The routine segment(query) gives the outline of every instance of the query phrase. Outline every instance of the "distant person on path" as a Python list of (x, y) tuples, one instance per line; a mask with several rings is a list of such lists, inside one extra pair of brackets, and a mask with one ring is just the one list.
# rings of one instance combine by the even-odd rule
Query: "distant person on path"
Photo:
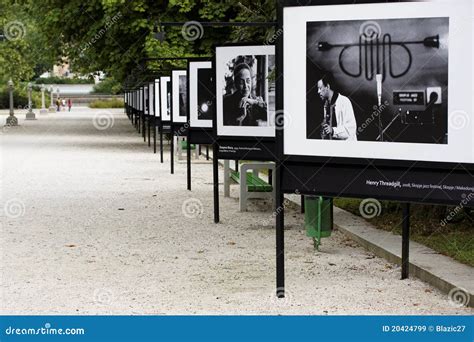
[(56, 101), (57, 111), (59, 112), (60, 111), (61, 101), (59, 97)]
[(66, 100), (64, 99), (62, 99), (61, 102), (62, 107), (65, 112), (66, 103)]
[(72, 105), (72, 100), (69, 98), (67, 101), (68, 110), (70, 113)]

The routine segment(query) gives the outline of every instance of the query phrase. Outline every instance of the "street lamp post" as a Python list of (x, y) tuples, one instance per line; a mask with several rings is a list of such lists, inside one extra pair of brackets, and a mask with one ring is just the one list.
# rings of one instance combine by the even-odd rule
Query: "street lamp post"
[(41, 87), (41, 93), (42, 106), (40, 110), (40, 114), (47, 114), (48, 112), (48, 111), (45, 106), (45, 92), (46, 90), (44, 84), (42, 84)]
[(8, 84), (9, 92), (9, 116), (6, 120), (6, 125), (9, 126), (17, 126), (18, 124), (18, 120), (14, 115), (14, 110), (13, 91), (13, 87), (14, 85), (12, 80), (10, 79), (7, 84)]
[(28, 93), (28, 111), (26, 115), (26, 120), (36, 120), (36, 116), (34, 112), (32, 110), (32, 86), (31, 82), (29, 82), (27, 87)]
[(58, 86), (57, 88), (57, 92), (56, 90), (57, 96), (57, 103), (59, 103), (57, 110), (58, 111), (60, 111), (60, 106), (61, 106), (59, 98), (60, 98), (60, 90)]
[(54, 101), (54, 91), (53, 86), (50, 86), (49, 90), (50, 94), (50, 103), (49, 112), (55, 112)]

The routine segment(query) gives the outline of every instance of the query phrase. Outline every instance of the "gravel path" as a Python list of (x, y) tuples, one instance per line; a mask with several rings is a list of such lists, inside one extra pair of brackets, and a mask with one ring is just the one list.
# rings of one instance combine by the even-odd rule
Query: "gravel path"
[[(231, 198), (221, 198), (221, 224), (213, 224), (212, 201), (212, 169), (210, 163), (193, 164), (193, 192), (186, 191), (184, 162), (177, 163), (174, 175), (170, 176), (168, 158), (163, 165), (133, 128), (121, 110), (97, 111), (76, 108), (72, 113), (57, 113), (39, 117), (38, 121), (25, 121), (19, 116), (22, 126), (0, 130), (0, 151), (2, 178), (0, 253), (1, 294), (0, 314), (327, 314), (472, 314), (473, 310), (455, 307), (444, 294), (417, 279), (399, 280), (400, 272), (398, 267), (372, 255), (338, 232), (324, 241), (320, 252), (315, 252), (302, 227), (302, 215), (294, 208), (287, 208), (286, 231), (287, 298), (279, 300), (274, 297), (275, 275), (275, 237), (270, 203), (254, 203), (246, 213), (239, 213), (235, 186)], [(96, 129), (98, 113), (105, 119), (101, 123), (112, 127), (102, 130)]]

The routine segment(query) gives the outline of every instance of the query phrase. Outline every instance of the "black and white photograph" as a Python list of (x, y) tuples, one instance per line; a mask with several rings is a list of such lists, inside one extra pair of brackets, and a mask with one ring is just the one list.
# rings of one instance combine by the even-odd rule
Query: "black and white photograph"
[(226, 47), (217, 47), (216, 52), (216, 107), (217, 131), (219, 135), (240, 136), (252, 136), (271, 137), (275, 136), (274, 127), (275, 105), (275, 59), (273, 46), (230, 46)]
[(148, 85), (146, 85), (142, 87), (143, 91), (143, 100), (144, 108), (143, 106), (144, 114), (147, 115), (149, 114), (149, 100), (148, 96), (149, 94)]
[(171, 121), (171, 77), (167, 76), (165, 76), (160, 78), (160, 91), (161, 89), (160, 97), (162, 121)]
[[(285, 126), (285, 152), (298, 155), (354, 157), (388, 159), (457, 162), (473, 162), (472, 115), (472, 79), (465, 77), (466, 67), (472, 59), (472, 24), (461, 17), (463, 12), (445, 3), (427, 2), (400, 3), (297, 7), (285, 9), (285, 50), (285, 66), (285, 116), (289, 118)], [(456, 5), (468, 7), (470, 1), (461, 1)], [(453, 28), (458, 32), (464, 27), (462, 34), (450, 35)]]
[(160, 117), (161, 113), (160, 94), (160, 79), (155, 79), (154, 86), (154, 95), (155, 109), (154, 114), (156, 117)]
[(212, 62), (206, 61), (190, 61), (188, 66), (189, 88), (189, 99), (190, 103), (189, 108), (190, 112), (189, 114), (190, 126), (192, 127), (211, 128), (214, 113), (215, 90), (213, 87), (213, 77)]
[(173, 70), (172, 73), (171, 83), (172, 89), (172, 121), (178, 123), (186, 123), (187, 119), (187, 70)]
[(403, 142), (415, 143), (448, 144), (448, 101), (449, 17), (439, 18), (383, 19), (369, 22), (365, 20), (321, 22), (307, 22), (307, 137), (311, 139), (326, 139), (354, 141)]
[(139, 91), (138, 89), (138, 105), (139, 103), (138, 109), (139, 111), (143, 111), (144, 110), (143, 95), (143, 87), (140, 87)]
[(154, 82), (150, 82), (148, 86), (148, 104), (149, 102), (148, 109), (148, 114), (154, 116)]

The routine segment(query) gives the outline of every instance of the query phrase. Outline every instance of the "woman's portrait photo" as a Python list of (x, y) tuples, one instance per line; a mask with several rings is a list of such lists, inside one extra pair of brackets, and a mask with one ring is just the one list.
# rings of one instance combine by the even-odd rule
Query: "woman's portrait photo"
[[(272, 136), (270, 130), (266, 129), (270, 127), (274, 131), (275, 95), (275, 83), (274, 79), (275, 67), (275, 61), (274, 54), (266, 51), (270, 49), (274, 50), (273, 46), (251, 46), (246, 48), (233, 46), (219, 48), (217, 54), (220, 49), (241, 49), (235, 53), (223, 57), (216, 67), (217, 105), (217, 119), (227, 131), (236, 133), (228, 135), (236, 135)], [(255, 128), (253, 134), (247, 134), (250, 127)], [(255, 54), (249, 54), (248, 48), (254, 49)], [(237, 53), (246, 51), (245, 55)], [(220, 60), (218, 55), (216, 61)], [(243, 127), (239, 131), (238, 127)]]

